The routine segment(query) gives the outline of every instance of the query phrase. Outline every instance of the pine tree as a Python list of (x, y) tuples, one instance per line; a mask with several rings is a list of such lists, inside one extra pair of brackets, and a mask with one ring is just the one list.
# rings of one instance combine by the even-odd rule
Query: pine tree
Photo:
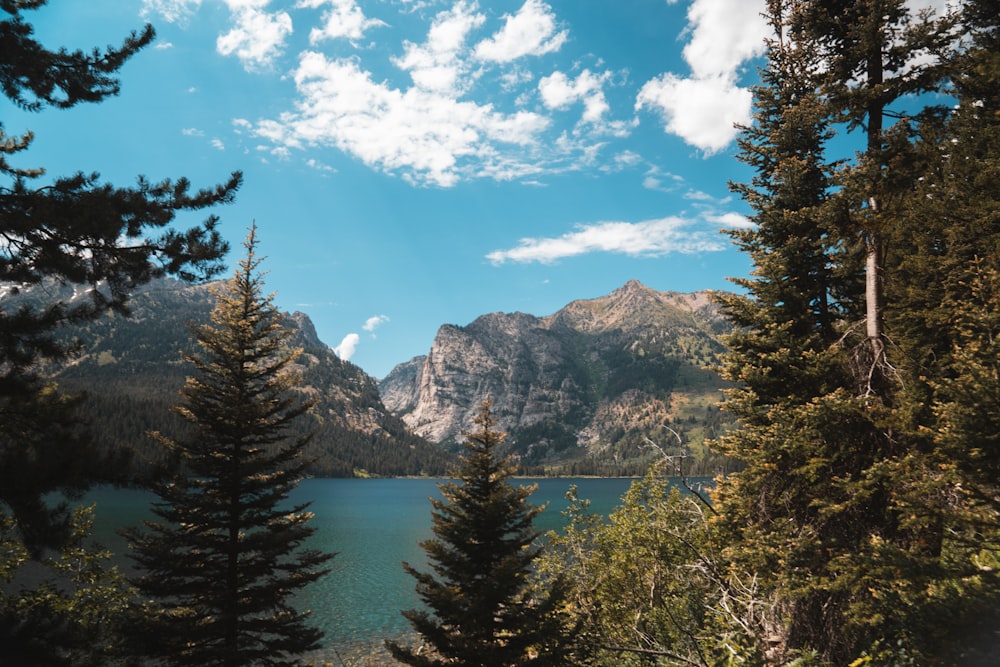
[(394, 658), (413, 666), (509, 667), (524, 665), (564, 665), (569, 654), (568, 637), (559, 607), (563, 592), (558, 584), (539, 596), (531, 584), (532, 567), (543, 551), (532, 523), (543, 508), (526, 503), (535, 486), (512, 486), (509, 481), (515, 469), (511, 459), (498, 453), (506, 434), (497, 431), (489, 400), (485, 401), (475, 422), (480, 429), (466, 435), (466, 451), (456, 481), (439, 485), (445, 500), (432, 500), (433, 531), (436, 537), (420, 543), (430, 560), (433, 573), (419, 571), (404, 562), (404, 569), (417, 580), (417, 591), (428, 610), (411, 610), (402, 612), (427, 645), (423, 647), (405, 646), (392, 641), (386, 643)]
[(737, 242), (754, 259), (754, 278), (738, 281), (748, 294), (722, 297), (724, 309), (737, 327), (726, 343), (725, 375), (739, 387), (729, 392), (726, 408), (739, 418), (740, 427), (720, 440), (720, 449), (745, 463), (745, 469), (721, 483), (717, 502), (732, 545), (729, 556), (735, 577), (759, 574), (765, 596), (781, 590), (780, 622), (773, 633), (784, 649), (806, 648), (835, 638), (843, 625), (844, 594), (818, 588), (817, 583), (830, 580), (826, 555), (834, 545), (856, 545), (866, 534), (857, 510), (844, 511), (831, 522), (812, 501), (818, 497), (844, 503), (851, 495), (842, 478), (867, 464), (868, 454), (854, 456), (860, 444), (870, 437), (870, 429), (847, 387), (854, 385), (846, 354), (835, 344), (841, 334), (836, 323), (858, 316), (857, 301), (863, 287), (860, 254), (855, 244), (840, 234), (841, 215), (828, 204), (835, 170), (826, 162), (826, 144), (834, 134), (821, 97), (809, 73), (817, 67), (818, 51), (791, 38), (785, 25), (789, 17), (787, 3), (775, 0), (767, 4), (775, 35), (768, 45), (768, 60), (755, 93), (755, 124), (742, 132), (740, 157), (758, 171), (751, 184), (734, 186), (754, 209), (755, 228), (734, 232)]
[(178, 413), (194, 426), (197, 434), (186, 440), (159, 439), (180, 458), (181, 470), (171, 479), (157, 484), (153, 490), (160, 497), (153, 510), (159, 520), (147, 522), (147, 532), (130, 531), (135, 561), (142, 574), (137, 583), (142, 593), (152, 598), (150, 627), (143, 632), (150, 656), (170, 665), (294, 665), (298, 654), (316, 648), (322, 633), (307, 624), (308, 613), (293, 609), (290, 596), (322, 575), (330, 555), (301, 547), (315, 529), (309, 526), (308, 504), (288, 505), (288, 496), (302, 478), (307, 462), (301, 454), (308, 437), (289, 438), (288, 428), (311, 407), (292, 393), (298, 379), (289, 367), (299, 353), (286, 347), (291, 331), (284, 327), (270, 296), (263, 295), (255, 226), (245, 242), (247, 253), (232, 278), (219, 289), (210, 324), (195, 329), (202, 352), (187, 358), (198, 373), (187, 381)]
[[(806, 74), (823, 100), (824, 116), (847, 132), (860, 130), (862, 144), (853, 159), (847, 155), (839, 165), (837, 177), (838, 192), (832, 203), (847, 214), (841, 231), (862, 246), (865, 260), (865, 341), (854, 348), (858, 389), (873, 401), (892, 403), (892, 360), (886, 351), (885, 316), (886, 251), (895, 226), (902, 224), (898, 203), (916, 175), (907, 161), (912, 119), (926, 103), (926, 94), (947, 91), (949, 71), (942, 60), (957, 38), (955, 16), (915, 15), (904, 0), (792, 0), (784, 22), (792, 39), (818, 53), (820, 66)], [(893, 105), (916, 105), (916, 110), (893, 109)], [(887, 118), (897, 121), (887, 128)]]
[[(908, 308), (921, 280), (948, 284), (947, 271), (927, 273), (923, 259), (912, 259), (908, 269), (901, 257), (926, 230), (943, 230), (916, 222), (921, 176), (940, 166), (916, 140), (921, 129), (931, 130), (941, 111), (931, 106), (906, 114), (887, 111), (892, 103), (918, 104), (906, 96), (942, 89), (963, 45), (953, 42), (955, 18), (912, 17), (901, 1), (881, 0), (842, 2), (772, 0), (767, 8), (775, 33), (757, 94), (756, 124), (743, 133), (741, 157), (758, 170), (752, 184), (736, 187), (754, 208), (756, 227), (734, 235), (755, 260), (754, 278), (741, 282), (749, 294), (722, 299), (738, 328), (731, 338), (725, 373), (740, 386), (730, 394), (726, 408), (738, 416), (741, 428), (721, 439), (723, 451), (744, 461), (746, 468), (721, 484), (717, 503), (730, 536), (733, 574), (758, 573), (765, 593), (779, 596), (777, 640), (788, 656), (813, 649), (832, 664), (846, 664), (863, 654), (877, 660), (943, 658), (951, 651), (940, 615), (964, 595), (989, 600), (989, 573), (976, 565), (967, 544), (971, 532), (945, 546), (945, 537), (974, 516), (986, 518), (956, 492), (956, 482), (935, 444), (930, 386), (936, 372), (915, 354), (919, 349), (945, 355), (953, 337), (938, 305)], [(830, 137), (860, 128), (864, 139), (858, 158), (837, 158), (830, 146)], [(951, 219), (956, 236), (982, 236), (972, 221)], [(960, 446), (951, 446), (952, 462), (969, 458)], [(991, 537), (980, 545), (995, 554)]]
[[(18, 165), (16, 157), (29, 149), (34, 135), (8, 136), (0, 123), (0, 282), (8, 287), (0, 303), (0, 420), (18, 427), (0, 432), (0, 509), (13, 515), (33, 554), (43, 547), (57, 547), (69, 535), (67, 511), (37, 512), (43, 496), (56, 491), (72, 493), (109, 478), (115, 467), (101, 458), (77, 427), (55, 437), (46, 420), (34, 417), (53, 403), (51, 385), (39, 377), (39, 361), (64, 358), (72, 350), (52, 334), (61, 324), (85, 322), (106, 314), (110, 309), (126, 313), (130, 292), (155, 277), (169, 273), (187, 279), (209, 277), (220, 271), (227, 246), (216, 230), (218, 219), (211, 215), (203, 224), (184, 231), (170, 228), (178, 213), (205, 209), (231, 200), (243, 177), (236, 172), (222, 185), (194, 192), (187, 178), (153, 183), (141, 176), (134, 187), (117, 187), (100, 181), (98, 174), (76, 174), (48, 179), (42, 167)], [(65, 109), (83, 103), (96, 103), (119, 93), (118, 70), (155, 38), (151, 25), (128, 36), (120, 47), (88, 52), (48, 48), (35, 39), (28, 15), (46, 4), (46, 0), (7, 0), (0, 3), (0, 88), (6, 97), (24, 110)], [(36, 304), (18, 297), (18, 289), (43, 284), (88, 286), (89, 298)], [(64, 399), (58, 422), (81, 421)]]
[(958, 102), (921, 117), (912, 151), (921, 176), (902, 203), (909, 223), (896, 234), (886, 260), (894, 279), (887, 283), (887, 297), (897, 308), (887, 310), (886, 327), (900, 348), (899, 411), (911, 433), (912, 447), (894, 463), (893, 475), (905, 482), (894, 489), (893, 502), (902, 509), (903, 527), (917, 545), (907, 550), (907, 577), (897, 585), (897, 594), (918, 617), (910, 626), (925, 651), (951, 662), (972, 661), (978, 652), (985, 665), (993, 646), (988, 638), (1000, 632), (1000, 576), (995, 565), (1000, 559), (1000, 373), (997, 344), (1000, 285), (995, 259), (1000, 253), (1000, 40), (1000, 4), (995, 0), (971, 0), (963, 6), (964, 48), (948, 58)]

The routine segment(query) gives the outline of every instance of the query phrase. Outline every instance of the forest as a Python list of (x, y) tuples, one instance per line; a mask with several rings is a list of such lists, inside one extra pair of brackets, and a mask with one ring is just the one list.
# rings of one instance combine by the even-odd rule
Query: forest
[[(710, 444), (716, 454), (739, 461), (739, 470), (718, 476), (714, 491), (682, 493), (667, 483), (675, 462), (666, 455), (633, 484), (610, 517), (597, 516), (573, 492), (565, 530), (540, 536), (530, 488), (512, 486), (513, 463), (499, 453), (504, 439), (486, 401), (458, 465), (431, 509), (434, 537), (421, 543), (430, 569), (404, 563), (424, 606), (401, 611), (414, 630), (410, 639), (386, 638), (385, 664), (486, 666), (543, 665), (991, 666), (1000, 652), (1000, 89), (1000, 1), (963, 0), (938, 13), (913, 11), (905, 0), (766, 0), (772, 31), (754, 95), (754, 122), (740, 130), (739, 158), (753, 169), (752, 180), (730, 185), (751, 209), (753, 225), (730, 233), (753, 263), (752, 276), (737, 281), (741, 292), (718, 296), (735, 329), (726, 339), (723, 374), (733, 385), (723, 407), (736, 421)], [(324, 643), (293, 595), (328, 573), (337, 556), (309, 548), (311, 512), (286, 501), (307, 467), (310, 432), (297, 426), (314, 401), (296, 390), (298, 355), (263, 283), (256, 227), (250, 227), (238, 265), (219, 287), (211, 321), (196, 328), (182, 361), (187, 380), (170, 417), (187, 423), (179, 436), (158, 433), (165, 469), (149, 482), (155, 519), (127, 531), (138, 575), (129, 579), (88, 539), (93, 511), (71, 502), (92, 486), (112, 481), (121, 465), (95, 443), (84, 426), (87, 403), (44, 375), (45, 363), (74, 354), (57, 335), (58, 328), (128, 314), (130, 294), (157, 276), (196, 281), (223, 275), (226, 248), (214, 212), (186, 231), (174, 228), (178, 213), (213, 210), (237, 197), (242, 174), (197, 191), (186, 178), (119, 188), (82, 173), (43, 182), (30, 159), (33, 135), (9, 136), (0, 130), (0, 281), (7, 291), (48, 280), (92, 287), (87, 300), (11, 308), (0, 299), (0, 665), (307, 665)], [(9, 101), (28, 111), (98, 103), (119, 92), (117, 70), (153, 41), (152, 26), (126, 36), (120, 46), (90, 52), (43, 45), (34, 36), (30, 17), (46, 0), (1, 0), (0, 5), (0, 85)]]

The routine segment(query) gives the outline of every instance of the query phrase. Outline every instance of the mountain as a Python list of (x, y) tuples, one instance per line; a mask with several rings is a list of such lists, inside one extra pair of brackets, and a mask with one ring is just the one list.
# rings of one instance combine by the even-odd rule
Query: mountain
[[(179, 400), (178, 392), (192, 369), (181, 357), (181, 350), (193, 351), (196, 346), (188, 324), (207, 322), (215, 300), (208, 285), (190, 285), (170, 280), (158, 280), (140, 289), (130, 303), (130, 316), (110, 314), (100, 320), (62, 331), (63, 336), (78, 338), (81, 344), (80, 352), (68, 363), (49, 369), (54, 379), (66, 391), (87, 393), (86, 411), (97, 439), (109, 447), (133, 451), (139, 471), (160, 461), (159, 451), (147, 433), (157, 429), (168, 435), (184, 434), (187, 425), (169, 411)], [(298, 390), (318, 401), (313, 411), (297, 423), (299, 431), (316, 431), (306, 453), (314, 460), (311, 473), (321, 476), (444, 474), (453, 457), (412, 433), (400, 419), (389, 413), (380, 399), (375, 380), (354, 365), (338, 358), (318, 337), (309, 316), (299, 312), (285, 315), (286, 322), (295, 332), (292, 344), (304, 350), (296, 363), (304, 379)], [(49, 286), (46, 290), (3, 296), (23, 300), (86, 299), (86, 293), (72, 293), (72, 288)]]
[(725, 382), (711, 369), (723, 347), (718, 337), (729, 327), (706, 291), (689, 294), (656, 291), (632, 280), (608, 296), (571, 303), (551, 316), (541, 317), (520, 313), (483, 315), (467, 326), (443, 325), (439, 330), (428, 354), (398, 365), (378, 384), (383, 403), (421, 436), (450, 448), (463, 431), (471, 431), (478, 404), (491, 398), (500, 428), (508, 432), (508, 444), (527, 471), (567, 474), (642, 474), (651, 461), (664, 453), (689, 455), (687, 471), (708, 472), (724, 464), (701, 444), (726, 424), (718, 408)]

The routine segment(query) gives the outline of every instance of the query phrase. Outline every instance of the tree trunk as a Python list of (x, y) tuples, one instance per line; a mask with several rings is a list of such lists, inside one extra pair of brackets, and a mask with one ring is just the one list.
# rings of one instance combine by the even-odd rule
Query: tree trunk
[[(881, 172), (880, 168), (871, 170), (870, 194), (868, 198), (869, 220), (865, 231), (866, 279), (865, 299), (866, 303), (866, 326), (867, 342), (871, 356), (865, 388), (866, 395), (874, 395), (884, 398), (885, 383), (881, 380), (885, 370), (884, 325), (884, 292), (883, 269), (881, 261), (883, 255), (879, 197)], [(867, 83), (870, 93), (867, 108), (867, 159), (882, 166), (884, 108), (885, 104), (880, 88), (884, 81), (883, 46), (886, 39), (882, 33), (881, 14), (876, 1), (870, 12), (870, 48), (867, 60)]]

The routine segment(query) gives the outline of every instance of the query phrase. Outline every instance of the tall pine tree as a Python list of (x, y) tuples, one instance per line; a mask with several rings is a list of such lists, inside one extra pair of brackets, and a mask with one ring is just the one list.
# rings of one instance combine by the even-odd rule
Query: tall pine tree
[(745, 129), (740, 140), (741, 158), (758, 171), (751, 184), (735, 186), (754, 210), (755, 228), (734, 232), (735, 240), (754, 260), (754, 277), (740, 282), (748, 294), (724, 296), (722, 305), (737, 327), (729, 340), (724, 373), (738, 385), (729, 395), (726, 408), (739, 418), (741, 427), (721, 440), (722, 451), (743, 461), (747, 468), (720, 485), (718, 503), (725, 523), (731, 531), (731, 563), (737, 575), (759, 572), (765, 595), (783, 591), (773, 641), (789, 651), (832, 641), (842, 629), (843, 593), (819, 589), (819, 583), (832, 579), (824, 571), (833, 545), (856, 545), (866, 535), (859, 509), (846, 510), (830, 521), (812, 501), (821, 496), (832, 502), (848, 502), (851, 492), (844, 479), (868, 463), (870, 454), (855, 456), (860, 443), (872, 436), (849, 388), (853, 385), (847, 355), (837, 346), (839, 322), (858, 316), (857, 302), (863, 288), (860, 251), (839, 233), (843, 216), (829, 204), (834, 170), (826, 161), (826, 145), (833, 133), (821, 96), (809, 74), (818, 67), (818, 52), (788, 35), (788, 3), (774, 0), (767, 5), (775, 36), (768, 43), (768, 60), (755, 93), (755, 125)]
[(432, 500), (434, 537), (420, 544), (430, 559), (433, 573), (419, 571), (406, 563), (403, 568), (417, 580), (417, 592), (428, 609), (402, 612), (427, 646), (407, 646), (391, 641), (386, 644), (394, 657), (405, 664), (423, 667), (450, 665), (458, 667), (509, 667), (527, 665), (565, 665), (569, 651), (569, 639), (559, 607), (563, 589), (557, 584), (540, 596), (530, 582), (533, 565), (543, 551), (532, 521), (544, 509), (526, 502), (535, 487), (513, 486), (509, 480), (516, 469), (510, 458), (498, 453), (506, 434), (497, 431), (489, 400), (485, 402), (475, 422), (480, 429), (467, 435), (466, 451), (457, 481), (439, 485), (445, 500)]
[[(813, 649), (832, 664), (846, 664), (863, 654), (875, 660), (953, 660), (962, 643), (946, 637), (960, 621), (947, 610), (964, 597), (989, 607), (989, 569), (996, 549), (980, 535), (982, 553), (974, 553), (970, 520), (987, 518), (962, 497), (960, 479), (942, 472), (945, 461), (968, 460), (974, 440), (953, 443), (948, 457), (935, 444), (931, 389), (943, 368), (925, 363), (953, 343), (952, 318), (939, 319), (941, 302), (908, 309), (920, 281), (949, 281), (947, 271), (928, 274), (925, 258), (909, 255), (908, 269), (899, 248), (918, 242), (939, 247), (947, 234), (929, 240), (918, 220), (920, 179), (942, 165), (917, 140), (921, 128), (930, 132), (941, 112), (914, 95), (943, 90), (968, 45), (954, 41), (955, 17), (913, 16), (902, 1), (772, 0), (767, 11), (775, 31), (756, 98), (755, 124), (742, 134), (742, 158), (758, 170), (753, 183), (736, 187), (754, 209), (755, 228), (734, 234), (755, 261), (755, 277), (742, 283), (748, 295), (724, 298), (724, 305), (739, 327), (731, 338), (725, 373), (738, 384), (726, 406), (739, 417), (741, 428), (721, 440), (724, 451), (745, 461), (746, 469), (720, 485), (719, 508), (731, 533), (732, 567), (759, 573), (765, 593), (778, 595), (776, 642), (786, 655)], [(857, 156), (835, 155), (830, 138), (849, 143), (856, 129), (862, 138)], [(951, 217), (954, 235), (982, 237), (973, 220)]]
[(309, 526), (308, 504), (289, 505), (288, 496), (302, 478), (307, 461), (301, 456), (307, 437), (289, 438), (288, 427), (311, 406), (292, 393), (298, 379), (290, 367), (299, 352), (287, 348), (290, 335), (270, 297), (264, 295), (255, 227), (244, 242), (247, 251), (233, 277), (219, 289), (211, 323), (195, 329), (202, 352), (187, 358), (197, 371), (182, 390), (184, 401), (177, 411), (195, 428), (196, 434), (184, 441), (160, 440), (181, 459), (179, 473), (153, 487), (160, 499), (152, 509), (159, 520), (147, 522), (147, 532), (131, 531), (134, 558), (142, 576), (136, 581), (141, 591), (155, 601), (149, 606), (150, 626), (144, 633), (148, 656), (168, 665), (296, 665), (298, 654), (316, 648), (322, 632), (308, 625), (308, 613), (293, 608), (291, 595), (326, 573), (323, 566), (332, 556), (302, 546), (315, 529)]

